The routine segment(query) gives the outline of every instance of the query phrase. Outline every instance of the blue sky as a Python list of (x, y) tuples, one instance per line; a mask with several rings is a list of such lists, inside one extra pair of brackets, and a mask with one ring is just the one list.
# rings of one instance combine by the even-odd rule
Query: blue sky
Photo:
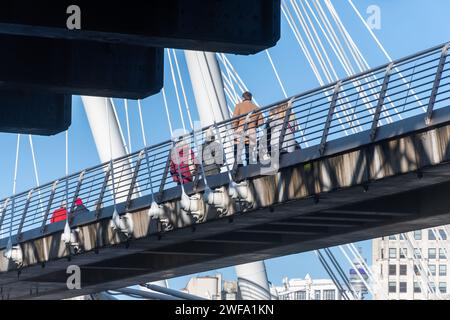
[[(363, 15), (367, 17), (366, 10), (370, 5), (378, 5), (381, 9), (382, 28), (375, 33), (393, 58), (399, 58), (450, 40), (447, 23), (450, 4), (449, 0), (354, 0), (355, 4)], [(320, 86), (286, 23), (283, 18), (282, 31), (282, 38), (277, 46), (270, 51), (289, 95), (295, 94)], [(252, 56), (227, 56), (261, 105), (265, 105), (283, 98), (265, 53)], [(73, 97), (73, 124), (70, 130), (70, 149), (69, 166), (72, 173), (99, 163), (93, 139), (79, 97)], [(65, 154), (64, 133), (53, 137), (33, 137), (35, 145), (41, 184), (65, 175)], [(304, 277), (308, 272), (314, 277), (327, 277), (313, 253), (306, 253), (266, 261), (270, 281), (279, 285), (284, 277)], [(332, 1), (342, 20), (369, 63), (373, 67), (386, 63), (386, 59), (370, 37), (367, 31), (346, 0)], [(143, 103), (147, 138), (150, 144), (157, 143), (170, 137), (161, 95), (147, 98)], [(12, 191), (15, 154), (16, 135), (0, 134), (1, 155), (0, 160), (0, 197), (4, 198), (11, 195)], [(23, 137), (21, 147), (18, 181), (18, 191), (24, 191), (36, 185), (28, 141), (28, 137)], [(166, 87), (175, 127), (181, 127), (180, 117), (178, 111), (168, 66), (166, 60)], [(131, 108), (131, 121), (132, 149), (137, 150), (144, 147), (140, 131), (137, 108)], [(190, 88), (183, 54), (179, 52), (178, 56), (186, 86)], [(189, 277), (183, 277), (169, 281), (172, 288), (183, 288)], [(364, 255), (370, 260), (370, 242), (365, 242), (357, 245), (363, 247)], [(119, 116), (125, 130), (123, 103), (117, 100)], [(199, 118), (196, 113), (191, 90), (187, 90), (194, 118)], [(233, 268), (221, 270), (225, 277), (230, 279), (235, 277)], [(136, 101), (129, 104), (136, 107)]]

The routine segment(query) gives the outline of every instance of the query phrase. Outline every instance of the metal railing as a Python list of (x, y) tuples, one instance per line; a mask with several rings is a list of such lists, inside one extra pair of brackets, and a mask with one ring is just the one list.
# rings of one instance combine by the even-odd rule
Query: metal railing
[[(221, 170), (235, 167), (234, 142), (243, 138), (235, 133), (245, 130), (252, 132), (261, 145), (261, 139), (266, 139), (269, 146), (279, 145), (287, 152), (300, 148), (305, 149), (318, 146), (321, 154), (325, 153), (328, 142), (356, 133), (365, 132), (374, 140), (380, 127), (391, 123), (422, 114), (425, 121), (430, 121), (434, 110), (449, 106), (450, 94), (450, 62), (448, 58), (448, 43), (414, 55), (302, 94), (261, 109), (250, 117), (246, 115), (217, 124), (212, 129), (217, 141), (223, 148), (225, 162)], [(176, 186), (182, 172), (186, 173), (180, 177), (188, 182), (202, 170), (199, 166), (181, 167), (170, 162), (174, 142), (166, 141), (114, 161), (94, 167), (4, 200), (0, 201), (0, 240), (14, 236), (20, 241), (23, 232), (40, 228), (43, 234), (54, 214), (65, 203), (70, 216), (75, 209), (74, 201), (79, 197), (89, 211), (99, 213), (101, 209), (113, 205), (115, 199), (117, 203), (126, 203), (126, 208), (133, 199), (144, 196), (156, 195)], [(195, 160), (201, 158), (199, 151), (211, 132), (211, 127), (185, 135), (182, 139), (193, 152)], [(270, 135), (263, 134), (269, 129)], [(114, 176), (114, 189), (111, 187)]]

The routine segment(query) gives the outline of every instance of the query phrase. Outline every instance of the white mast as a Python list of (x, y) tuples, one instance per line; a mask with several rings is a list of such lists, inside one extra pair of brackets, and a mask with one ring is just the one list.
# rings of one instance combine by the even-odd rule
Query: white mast
[(185, 50), (185, 56), (198, 109), (201, 122), (203, 127), (211, 125), (215, 122), (219, 122), (225, 120), (230, 119), (230, 115), (227, 107), (223, 82), (218, 62), (214, 53), (206, 52), (189, 51)]
[[(185, 51), (186, 60), (199, 114), (203, 127), (209, 126), (215, 123), (230, 119), (230, 115), (226, 103), (223, 81), (216, 55), (213, 53), (207, 52)], [(242, 299), (247, 300), (271, 300), (270, 290), (264, 261), (260, 261), (234, 267), (238, 278), (238, 284)]]

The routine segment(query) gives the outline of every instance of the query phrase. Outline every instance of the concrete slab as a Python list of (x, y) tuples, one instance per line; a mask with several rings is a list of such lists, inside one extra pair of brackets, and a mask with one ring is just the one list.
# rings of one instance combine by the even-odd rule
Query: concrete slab
[(0, 89), (0, 132), (18, 133), (49, 136), (67, 130), (71, 124), (72, 100), (72, 96), (65, 94), (57, 94), (45, 92), (34, 92), (22, 89), (16, 89), (12, 90)]
[(0, 53), (1, 66), (0, 71), (0, 88), (18, 88), (39, 91), (45, 91), (62, 94), (112, 97), (134, 99), (142, 99), (159, 92), (163, 85), (164, 52), (162, 48), (152, 48), (133, 45), (96, 42), (79, 40), (69, 41), (39, 37), (17, 36), (0, 34), (0, 42), (2, 46)]
[[(0, 4), (0, 33), (37, 36), (72, 40), (76, 39), (92, 40), (116, 43), (136, 44), (143, 46), (177, 48), (204, 51), (225, 52), (241, 54), (253, 54), (267, 48), (274, 46), (280, 37), (280, 0), (207, 0), (180, 0), (146, 1), (137, 0), (119, 1), (63, 0), (56, 1), (44, 0), (3, 0)], [(79, 17), (79, 21), (72, 19)]]

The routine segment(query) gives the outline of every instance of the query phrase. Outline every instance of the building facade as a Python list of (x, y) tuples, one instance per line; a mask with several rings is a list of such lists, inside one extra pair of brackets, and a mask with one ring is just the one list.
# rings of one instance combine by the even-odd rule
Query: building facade
[[(282, 286), (270, 286), (272, 300), (344, 300), (338, 289), (330, 279), (312, 279), (308, 274), (304, 279), (292, 279), (284, 278)], [(223, 280), (221, 275), (218, 274), (214, 276), (194, 277), (190, 279), (185, 289), (181, 291), (207, 299), (212, 300), (241, 300), (239, 292), (237, 281), (229, 281)]]
[(374, 294), (374, 299), (387, 300), (418, 300), (441, 299), (449, 299), (450, 282), (449, 271), (449, 252), (448, 226), (439, 228), (420, 230), (403, 234), (389, 236), (373, 240), (372, 260), (375, 279), (373, 286)]
[(283, 286), (275, 287), (276, 292), (279, 300), (344, 300), (343, 296), (331, 279), (312, 279), (309, 274), (303, 279), (289, 279), (287, 278), (283, 279)]

